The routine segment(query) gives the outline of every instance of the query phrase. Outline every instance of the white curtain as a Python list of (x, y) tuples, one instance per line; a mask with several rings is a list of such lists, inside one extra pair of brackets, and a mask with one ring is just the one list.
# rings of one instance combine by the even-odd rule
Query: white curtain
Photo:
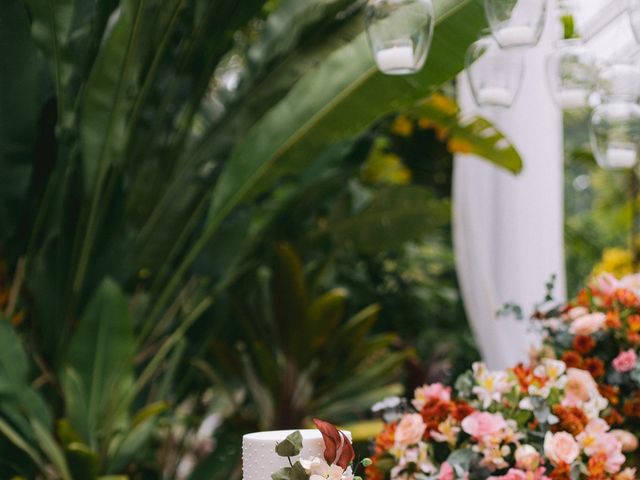
[[(464, 113), (477, 113), (491, 120), (515, 145), (524, 160), (524, 170), (518, 177), (509, 174), (483, 160), (468, 156), (459, 156), (455, 159), (454, 184), (454, 238), (458, 275), (468, 317), (484, 358), (491, 368), (504, 368), (526, 359), (530, 348), (536, 339), (530, 331), (528, 322), (496, 317), (496, 313), (507, 302), (520, 304), (527, 318), (534, 305), (544, 298), (545, 284), (553, 274), (557, 275), (557, 295), (561, 300), (565, 294), (563, 239), (563, 158), (561, 114), (552, 102), (545, 77), (544, 62), (557, 35), (548, 27), (540, 45), (534, 49), (523, 50), (526, 64), (525, 82), (515, 105), (506, 111), (478, 111), (471, 97), (465, 75), (460, 76), (459, 99)], [(555, 20), (549, 17), (548, 25)]]

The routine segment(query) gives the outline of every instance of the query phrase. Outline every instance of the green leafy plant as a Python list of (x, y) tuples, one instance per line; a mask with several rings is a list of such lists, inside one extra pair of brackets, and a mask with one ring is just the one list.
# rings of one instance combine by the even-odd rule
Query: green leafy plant
[[(158, 467), (146, 465), (161, 421), (170, 407), (202, 388), (175, 378), (178, 368), (191, 366), (208, 346), (189, 332), (213, 311), (213, 305), (232, 296), (227, 290), (257, 262), (256, 247), (274, 226), (274, 220), (313, 183), (308, 179), (350, 155), (367, 128), (385, 115), (410, 107), (462, 70), (464, 50), (484, 26), (479, 2), (472, 0), (439, 1), (433, 50), (424, 72), (413, 78), (388, 78), (375, 70), (363, 30), (361, 4), (345, 0), (280, 1), (170, 0), (5, 0), (0, 3), (0, 54), (15, 61), (0, 71), (0, 254), (5, 266), (1, 303), (6, 319), (16, 324), (13, 343), (26, 345), (25, 350), (6, 349), (6, 363), (20, 365), (23, 373), (13, 387), (31, 392), (36, 410), (2, 408), (3, 444), (11, 454), (2, 465), (4, 476), (92, 479), (112, 475), (139, 478)], [(319, 395), (312, 408), (338, 415), (348, 408), (353, 385)], [(380, 383), (358, 389), (360, 402), (367, 404), (389, 380), (380, 373)], [(354, 231), (345, 222), (336, 224), (335, 235), (347, 241)], [(517, 172), (519, 165), (487, 154), (489, 160)], [(285, 352), (305, 356), (298, 345), (288, 340)], [(212, 331), (231, 320), (217, 317), (211, 324)], [(362, 211), (361, 221), (372, 225), (370, 212)], [(217, 250), (216, 262), (206, 265), (211, 250)], [(387, 218), (402, 220), (400, 207)], [(224, 462), (222, 449), (211, 458)], [(425, 198), (418, 190), (403, 195)], [(400, 192), (381, 192), (398, 200)], [(321, 313), (305, 312), (311, 320)]]

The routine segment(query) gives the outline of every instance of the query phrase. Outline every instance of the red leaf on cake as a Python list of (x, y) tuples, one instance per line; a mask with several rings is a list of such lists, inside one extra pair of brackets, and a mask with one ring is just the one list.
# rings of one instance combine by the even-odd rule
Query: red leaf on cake
[(339, 458), (335, 463), (344, 470), (354, 461), (355, 457), (355, 453), (353, 447), (346, 434), (339, 432), (343, 439), (342, 443), (342, 447)]
[(324, 457), (325, 461), (331, 466), (336, 460), (340, 446), (341, 446), (342, 440), (341, 434), (335, 426), (325, 421), (318, 419), (313, 419), (314, 423), (322, 435), (325, 446)]

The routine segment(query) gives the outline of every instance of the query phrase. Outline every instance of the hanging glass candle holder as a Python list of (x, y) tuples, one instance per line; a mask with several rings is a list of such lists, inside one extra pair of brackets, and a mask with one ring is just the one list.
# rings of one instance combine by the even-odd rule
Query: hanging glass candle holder
[(546, 18), (547, 0), (484, 0), (485, 11), (492, 34), (502, 48), (521, 47), (534, 47), (539, 41), (543, 31)]
[(382, 73), (393, 75), (403, 75), (416, 73), (424, 66), (432, 41), (434, 25), (434, 13), (432, 0), (369, 0), (366, 10), (366, 24), (369, 41), (377, 66)]
[(466, 71), (473, 96), (477, 104), (482, 107), (494, 107), (507, 108), (513, 104), (520, 90), (524, 75), (524, 62), (521, 55), (516, 51), (502, 50), (491, 36), (485, 36), (470, 46), (467, 52), (465, 63)]
[(601, 86), (603, 101), (593, 112), (590, 124), (590, 139), (594, 155), (599, 165), (603, 168), (612, 170), (633, 168), (637, 164), (640, 151), (640, 107), (637, 103), (640, 93), (640, 69), (632, 65), (614, 65), (604, 70), (601, 79)]
[(547, 59), (547, 76), (552, 95), (556, 103), (564, 110), (578, 109), (588, 107), (589, 97), (597, 82), (597, 73), (594, 54), (583, 43), (580, 39), (561, 40), (552, 54)]
[(640, 43), (640, 0), (628, 0), (628, 11), (632, 30), (637, 42)]

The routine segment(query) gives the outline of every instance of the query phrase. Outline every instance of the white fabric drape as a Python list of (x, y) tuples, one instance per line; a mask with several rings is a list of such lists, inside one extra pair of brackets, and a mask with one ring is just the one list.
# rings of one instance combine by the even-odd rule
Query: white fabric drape
[(477, 113), (492, 121), (515, 145), (524, 160), (524, 171), (517, 177), (503, 171), (483, 160), (468, 156), (459, 156), (455, 159), (454, 184), (454, 241), (459, 281), (468, 317), (484, 358), (491, 368), (504, 368), (526, 359), (529, 349), (535, 338), (528, 330), (529, 322), (496, 317), (496, 313), (507, 301), (521, 305), (526, 317), (536, 302), (543, 300), (546, 283), (554, 273), (558, 276), (556, 292), (561, 300), (565, 294), (563, 235), (563, 158), (561, 113), (552, 102), (545, 77), (544, 62), (556, 35), (548, 28), (538, 48), (523, 51), (526, 64), (525, 82), (515, 105), (506, 111), (478, 111), (471, 97), (465, 76), (460, 75), (459, 100), (464, 113)]

